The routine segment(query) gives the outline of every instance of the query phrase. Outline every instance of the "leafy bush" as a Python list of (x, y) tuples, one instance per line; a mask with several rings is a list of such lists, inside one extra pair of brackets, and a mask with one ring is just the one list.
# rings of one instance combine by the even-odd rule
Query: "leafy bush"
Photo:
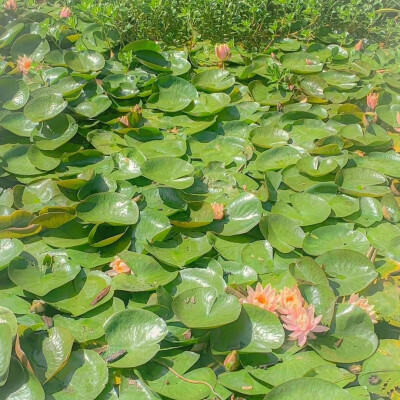
[(271, 43), (269, 53), (251, 54), (241, 49), (219, 47), (217, 54), (209, 43), (199, 43), (188, 50), (169, 47), (146, 39), (122, 45), (116, 27), (91, 21), (88, 15), (46, 5), (32, 11), (7, 1), (8, 10), (1, 13), (0, 64), (0, 399), (26, 400), (227, 399), (282, 399), (349, 400), (371, 398), (395, 399), (399, 395), (400, 355), (399, 327), (400, 203), (400, 50), (359, 42), (356, 47), (285, 39)]
[[(375, 41), (394, 42), (399, 32), (399, 5), (397, 0), (231, 0), (140, 0), (118, 1), (112, 0), (104, 1), (84, 0), (70, 3), (75, 7), (94, 17), (98, 23), (108, 23), (117, 27), (127, 41), (144, 38), (163, 41), (170, 44), (180, 44), (207, 39), (216, 42), (233, 40), (237, 43), (242, 43), (251, 48), (264, 48), (273, 38), (293, 37), (316, 38), (343, 43), (364, 37)], [(392, 12), (382, 12), (378, 10), (394, 8)]]

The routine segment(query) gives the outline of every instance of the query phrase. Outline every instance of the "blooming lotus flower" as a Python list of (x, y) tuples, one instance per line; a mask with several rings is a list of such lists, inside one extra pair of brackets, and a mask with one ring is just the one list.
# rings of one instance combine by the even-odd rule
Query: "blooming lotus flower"
[(128, 119), (128, 117), (129, 116), (125, 115), (118, 118), (118, 120), (119, 122), (128, 127), (130, 127), (130, 123)]
[(70, 8), (68, 7), (63, 7), (61, 11), (60, 12), (60, 18), (67, 18), (71, 17), (73, 13), (72, 12)]
[(275, 314), (278, 307), (279, 300), (279, 296), (276, 292), (276, 290), (272, 288), (269, 283), (264, 289), (261, 283), (257, 283), (255, 290), (248, 286), (247, 289), (248, 296), (239, 300), (243, 305), (243, 303), (252, 304), (258, 306)]
[(222, 203), (212, 203), (211, 205), (214, 216), (214, 220), (220, 220), (224, 218), (224, 204)]
[(371, 319), (374, 324), (378, 322), (376, 314), (374, 310), (374, 306), (369, 304), (367, 299), (363, 297), (359, 297), (359, 294), (352, 294), (349, 299), (348, 304), (356, 305), (357, 306), (361, 308), (369, 315)]
[(33, 61), (31, 58), (25, 55), (23, 56), (19, 56), (17, 62), (17, 66), (19, 71), (22, 72), (23, 75), (27, 75), (31, 68)]
[(215, 45), (215, 53), (218, 58), (221, 62), (225, 62), (227, 60), (231, 57), (231, 52), (229, 46), (226, 44)]
[(106, 272), (110, 276), (115, 276), (119, 274), (129, 274), (132, 272), (129, 266), (117, 256), (116, 255), (114, 259), (110, 264), (110, 268), (112, 269)]
[(297, 340), (300, 347), (302, 347), (306, 344), (308, 337), (314, 339), (317, 337), (313, 333), (327, 332), (329, 328), (318, 324), (322, 317), (322, 315), (314, 317), (314, 305), (310, 305), (306, 308), (301, 308), (299, 312), (292, 314), (286, 315), (282, 315), (281, 318), (284, 323), (283, 326), (286, 329), (293, 332), (289, 336), (289, 340), (293, 341)]
[(285, 287), (280, 293), (278, 311), (282, 314), (288, 315), (289, 314), (295, 314), (299, 312), (303, 307), (304, 303), (304, 299), (301, 294), (297, 286), (295, 286), (292, 288)]
[(7, 0), (4, 5), (4, 8), (7, 10), (13, 11), (17, 11), (17, 5), (16, 0)]
[(369, 110), (374, 111), (378, 104), (379, 97), (379, 93), (371, 93), (367, 95), (367, 106)]
[(361, 51), (363, 48), (363, 41), (361, 38), (358, 43), (354, 46), (354, 49), (357, 51)]

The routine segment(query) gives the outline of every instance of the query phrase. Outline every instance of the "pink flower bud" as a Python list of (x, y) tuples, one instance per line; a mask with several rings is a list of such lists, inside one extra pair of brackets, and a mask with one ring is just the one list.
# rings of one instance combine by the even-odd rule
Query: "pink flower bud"
[(231, 52), (229, 46), (226, 44), (215, 45), (215, 53), (219, 60), (223, 62), (227, 60), (231, 57)]
[(361, 38), (358, 43), (354, 46), (354, 48), (356, 51), (360, 51), (362, 50), (364, 46), (363, 45), (363, 41)]
[(13, 11), (17, 11), (17, 5), (16, 0), (7, 0), (5, 4), (4, 3), (4, 8), (7, 10)]
[(239, 358), (238, 354), (236, 350), (233, 350), (232, 352), (228, 354), (223, 363), (227, 371), (231, 372), (237, 370), (240, 364), (239, 362)]
[(379, 93), (371, 93), (367, 95), (367, 106), (369, 110), (374, 111), (378, 104), (379, 97)]
[(214, 216), (214, 220), (220, 220), (224, 218), (224, 204), (222, 203), (212, 203), (211, 205)]
[(71, 17), (72, 13), (71, 9), (68, 7), (63, 7), (60, 13), (60, 18), (67, 18)]
[(130, 127), (130, 123), (128, 119), (128, 117), (129, 116), (125, 115), (118, 118), (118, 120), (119, 122), (128, 127)]

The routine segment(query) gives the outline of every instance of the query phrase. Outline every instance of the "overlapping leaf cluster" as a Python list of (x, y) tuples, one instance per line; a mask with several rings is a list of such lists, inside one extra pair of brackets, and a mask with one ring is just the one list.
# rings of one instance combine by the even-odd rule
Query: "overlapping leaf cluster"
[[(11, 12), (1, 14), (0, 150), (0, 398), (17, 400), (216, 399), (337, 399), (398, 398), (400, 377), (399, 304), (400, 228), (400, 134), (400, 56), (398, 50), (371, 45), (362, 51), (330, 45), (283, 40), (272, 45), (273, 54), (251, 55), (236, 49), (224, 69), (219, 68), (211, 46), (204, 44), (190, 50), (168, 49), (147, 39), (118, 47), (118, 33), (75, 17), (58, 19), (59, 9), (46, 13), (19, 10), (19, 16)], [(250, 304), (241, 305), (236, 295), (257, 282), (279, 289), (296, 285), (330, 330), (318, 336), (303, 350), (288, 340), (279, 318), (268, 311)], [(360, 293), (374, 306), (380, 321), (375, 327), (366, 311), (346, 302), (352, 293)], [(133, 272), (112, 277), (105, 273), (117, 255)], [(240, 359), (239, 370), (226, 371), (221, 362), (235, 349)], [(23, 55), (33, 60), (28, 74), (22, 75), (16, 64)], [(373, 91), (380, 93), (376, 110), (366, 110), (366, 96)], [(224, 204), (224, 218), (215, 220), (211, 203)]]

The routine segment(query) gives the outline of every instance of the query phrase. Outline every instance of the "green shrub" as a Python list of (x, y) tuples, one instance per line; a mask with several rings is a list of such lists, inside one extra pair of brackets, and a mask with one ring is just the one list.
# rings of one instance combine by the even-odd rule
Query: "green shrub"
[(399, 8), (397, 0), (120, 0), (84, 0), (82, 1), (70, 1), (72, 6), (85, 12), (98, 21), (114, 25), (122, 32), (124, 39), (128, 41), (139, 38), (150, 38), (154, 40), (162, 40), (169, 44), (182, 44), (191, 40), (209, 40), (216, 42), (232, 40), (250, 47), (260, 48), (267, 45), (272, 38), (286, 36), (310, 38), (317, 37), (326, 37), (327, 32), (334, 33), (335, 41), (345, 42), (349, 36), (351, 40), (362, 37), (387, 42), (393, 41), (400, 28), (395, 18), (400, 15), (395, 12), (380, 12), (381, 9)]

